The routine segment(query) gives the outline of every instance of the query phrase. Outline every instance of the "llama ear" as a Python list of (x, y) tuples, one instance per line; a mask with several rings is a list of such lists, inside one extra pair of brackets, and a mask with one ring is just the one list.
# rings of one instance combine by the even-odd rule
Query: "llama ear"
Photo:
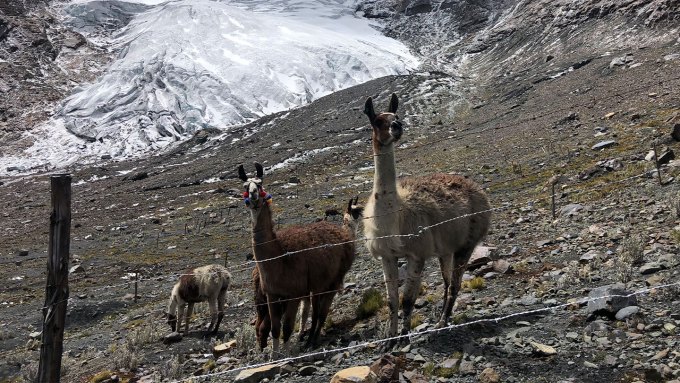
[(256, 175), (259, 179), (263, 179), (263, 166), (259, 163), (255, 162), (256, 171)]
[(366, 100), (364, 112), (368, 117), (372, 125), (374, 121), (376, 117), (376, 116), (373, 105), (372, 98), (370, 97), (369, 96), (367, 100)]
[(353, 200), (354, 199), (350, 198), (345, 212), (351, 214), (352, 212)]
[(391, 113), (396, 113), (398, 106), (398, 98), (396, 94), (397, 93), (392, 93), (388, 111)]
[(245, 172), (243, 165), (239, 165), (238, 170), (238, 174), (240, 179), (245, 182), (246, 180), (247, 182), (248, 178)]

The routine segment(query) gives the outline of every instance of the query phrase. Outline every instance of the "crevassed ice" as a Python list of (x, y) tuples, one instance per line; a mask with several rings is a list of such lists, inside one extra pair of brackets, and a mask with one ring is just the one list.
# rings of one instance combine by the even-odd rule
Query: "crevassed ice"
[[(209, 127), (225, 129), (267, 114), (298, 106), (335, 91), (386, 75), (402, 74), (419, 64), (404, 45), (379, 33), (367, 20), (353, 15), (354, 0), (282, 0), (278, 1), (252, 0), (231, 1), (183, 0), (158, 4), (154, 1), (139, 0), (153, 6), (136, 15), (111, 43), (120, 49), (120, 54), (99, 80), (67, 98), (58, 110), (56, 119), (42, 128), (48, 139), (34, 132), (35, 146), (24, 153), (23, 161), (35, 163), (46, 162), (63, 165), (75, 162), (86, 162), (107, 154), (117, 158), (133, 156), (163, 148), (189, 137), (197, 130)], [(71, 6), (88, 6), (83, 0)]]

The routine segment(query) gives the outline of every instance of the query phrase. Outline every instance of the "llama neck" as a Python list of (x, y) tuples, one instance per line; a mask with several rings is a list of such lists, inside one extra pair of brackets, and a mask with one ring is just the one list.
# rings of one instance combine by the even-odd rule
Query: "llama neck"
[[(251, 211), (252, 216), (253, 250), (253, 254), (256, 260), (260, 261), (275, 257), (281, 254), (281, 249), (275, 234), (271, 211), (269, 205), (265, 203), (257, 214)], [(260, 264), (260, 268), (266, 264), (271, 263), (272, 262), (265, 262)]]
[(375, 173), (373, 190), (376, 201), (376, 203), (380, 203), (381, 200), (386, 200), (393, 201), (397, 196), (396, 192), (397, 188), (394, 148), (391, 144), (389, 147), (374, 155)]

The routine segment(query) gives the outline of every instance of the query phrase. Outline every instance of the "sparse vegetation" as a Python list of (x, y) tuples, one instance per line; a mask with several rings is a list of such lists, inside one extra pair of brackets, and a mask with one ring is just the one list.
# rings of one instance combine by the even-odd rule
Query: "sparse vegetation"
[(466, 281), (463, 281), (462, 285), (462, 289), (467, 290), (476, 291), (474, 290), (479, 290), (485, 288), (485, 282), (484, 278), (480, 277), (475, 277), (471, 279)]
[(380, 291), (374, 288), (370, 288), (364, 292), (360, 303), (356, 310), (356, 315), (358, 319), (365, 319), (372, 316), (382, 308), (384, 304), (384, 300), (382, 295)]
[(644, 252), (643, 254), (644, 246), (644, 242), (640, 236), (633, 236), (623, 240), (620, 251), (618, 255), (617, 270), (617, 276), (619, 280), (624, 283), (628, 282), (632, 278), (633, 272), (633, 268), (643, 262)]
[(415, 312), (417, 313), (413, 313), (410, 323), (410, 328), (413, 329), (424, 323), (424, 318), (422, 314)]
[(109, 370), (99, 372), (90, 378), (89, 383), (100, 383), (106, 380), (111, 378), (111, 376), (115, 374), (113, 372)]
[(173, 355), (163, 366), (161, 373), (164, 378), (175, 379), (181, 378), (182, 374), (182, 364), (181, 355)]
[(250, 351), (255, 349), (256, 341), (256, 334), (254, 326), (253, 326), (248, 323), (244, 323), (238, 330), (236, 334), (236, 349), (242, 353), (247, 355)]

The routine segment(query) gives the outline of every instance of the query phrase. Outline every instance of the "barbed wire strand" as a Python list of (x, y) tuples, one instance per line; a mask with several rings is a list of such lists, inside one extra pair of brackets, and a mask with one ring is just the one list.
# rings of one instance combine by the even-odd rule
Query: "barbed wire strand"
[(408, 338), (409, 339), (429, 334), (446, 331), (478, 324), (487, 323), (492, 323), (496, 324), (511, 318), (545, 312), (551, 311), (576, 305), (580, 305), (605, 299), (618, 298), (627, 298), (675, 286), (680, 286), (680, 282), (675, 282), (667, 284), (655, 286), (635, 291), (628, 294), (611, 294), (590, 298), (582, 298), (574, 301), (541, 308), (517, 312), (493, 318), (483, 318), (459, 324), (452, 324), (444, 327), (428, 329), (403, 335), (399, 335), (365, 342), (348, 346), (315, 352), (308, 353), (293, 357), (288, 357), (266, 362), (252, 364), (214, 373), (193, 376), (170, 382), (173, 383), (179, 383), (194, 379), (211, 378), (250, 369), (271, 365), (281, 364), (320, 356), (324, 357), (329, 354), (335, 354), (359, 348), (363, 348)]
[[(547, 198), (547, 196), (529, 201), (524, 201), (519, 204), (512, 204), (506, 201), (503, 206), (492, 208), (482, 211), (463, 215), (451, 218), (428, 226), (422, 227), (414, 233), (386, 235), (373, 238), (360, 237), (353, 240), (331, 244), (327, 244), (284, 253), (276, 257), (258, 261), (256, 260), (246, 262), (232, 266), (231, 272), (239, 272), (252, 269), (249, 267), (260, 263), (280, 259), (286, 256), (298, 254), (303, 252), (355, 243), (362, 243), (368, 241), (396, 238), (412, 238), (420, 236), (424, 232), (433, 228), (453, 221), (458, 219), (465, 218), (475, 215), (489, 213), (495, 211), (499, 211), (523, 205), (529, 202), (535, 202)], [(184, 275), (194, 275), (191, 273), (174, 273), (163, 276), (156, 276), (137, 279), (137, 283), (161, 278), (180, 277)], [(136, 281), (129, 280), (118, 284), (104, 286), (94, 289), (88, 290), (88, 294), (98, 291), (124, 286), (128, 286)], [(643, 177), (649, 174), (649, 170), (642, 173), (619, 180), (603, 183), (608, 184), (621, 183), (630, 180)], [(571, 191), (571, 195), (581, 194), (589, 191), (598, 190), (602, 185), (595, 186), (581, 190)], [(46, 309), (65, 300), (61, 300), (50, 305), (39, 308), (38, 310)], [(70, 297), (66, 301), (78, 298)]]

